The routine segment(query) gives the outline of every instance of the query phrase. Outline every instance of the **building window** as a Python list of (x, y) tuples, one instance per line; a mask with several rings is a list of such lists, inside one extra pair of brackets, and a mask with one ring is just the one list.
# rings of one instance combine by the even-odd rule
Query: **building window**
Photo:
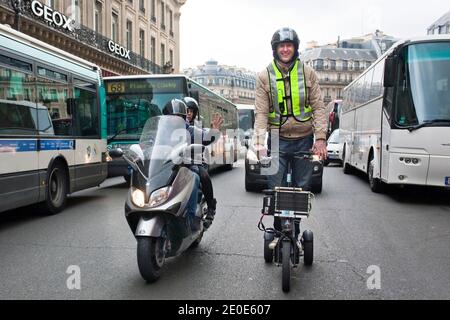
[(151, 20), (156, 23), (156, 0), (151, 0)]
[(165, 30), (165, 6), (164, 2), (161, 2), (161, 29), (164, 30)]
[(101, 34), (103, 33), (102, 20), (102, 3), (99, 1), (95, 1), (94, 12), (94, 31)]
[(145, 31), (141, 29), (140, 30), (139, 34), (140, 48), (140, 55), (143, 57), (145, 57)]
[(165, 45), (163, 44), (161, 44), (161, 48), (160, 57), (161, 66), (164, 66), (165, 62)]
[(153, 37), (151, 37), (151, 56), (150, 58), (152, 62), (156, 63), (156, 39)]
[(119, 42), (119, 36), (118, 38), (119, 32), (118, 33), (119, 28), (119, 18), (117, 13), (113, 11), (112, 16), (111, 35), (113, 41), (117, 43)]
[(173, 11), (171, 10), (169, 10), (169, 25), (170, 35), (172, 36), (174, 35), (173, 30)]
[(129, 20), (127, 20), (126, 25), (126, 44), (127, 48), (131, 50), (132, 48), (132, 35), (133, 37), (132, 28), (132, 22)]
[(72, 17), (75, 22), (80, 23), (81, 23), (80, 17), (81, 15), (81, 0), (72, 0), (71, 3), (71, 7)]
[(143, 13), (145, 14), (145, 5), (144, 0), (139, 0), (139, 10)]
[(171, 60), (169, 60), (172, 66), (174, 66), (174, 53), (172, 49), (170, 49), (169, 52), (169, 59)]

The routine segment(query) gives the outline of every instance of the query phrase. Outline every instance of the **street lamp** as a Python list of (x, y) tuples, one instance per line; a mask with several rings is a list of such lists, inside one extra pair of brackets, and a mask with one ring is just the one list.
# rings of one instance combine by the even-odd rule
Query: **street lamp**
[(22, 6), (22, 0), (11, 0), (11, 4), (15, 13), (14, 29), (18, 31), (20, 31), (21, 18)]

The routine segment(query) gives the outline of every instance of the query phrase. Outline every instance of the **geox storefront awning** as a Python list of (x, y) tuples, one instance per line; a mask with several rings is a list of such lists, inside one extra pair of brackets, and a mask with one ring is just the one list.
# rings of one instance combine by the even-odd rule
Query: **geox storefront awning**
[(162, 68), (154, 63), (114, 42), (100, 34), (84, 26), (77, 23), (71, 18), (47, 6), (42, 2), (35, 0), (0, 0), (0, 23), (9, 25), (15, 29), (77, 56), (98, 65), (102, 70), (104, 76), (121, 75), (156, 74), (163, 73)]

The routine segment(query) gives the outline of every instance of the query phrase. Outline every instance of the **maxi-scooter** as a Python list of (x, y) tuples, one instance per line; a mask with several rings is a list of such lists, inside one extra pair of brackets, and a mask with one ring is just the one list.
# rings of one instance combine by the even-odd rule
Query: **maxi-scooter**
[(125, 213), (126, 219), (137, 241), (137, 260), (140, 273), (147, 282), (154, 282), (160, 278), (162, 269), (167, 258), (178, 256), (189, 248), (199, 245), (205, 231), (204, 223), (206, 215), (206, 203), (200, 189), (196, 200), (196, 218), (200, 220), (199, 228), (193, 228), (192, 224), (193, 218), (188, 216), (188, 202), (193, 194), (196, 183), (195, 173), (190, 170), (190, 166), (197, 163), (201, 164), (204, 147), (200, 145), (190, 144), (190, 138), (184, 121), (181, 117), (173, 116), (160, 116), (148, 120), (143, 130), (139, 144), (133, 145), (127, 153), (117, 149), (110, 151), (110, 156), (114, 158), (123, 157), (132, 168), (132, 179), (125, 206)]

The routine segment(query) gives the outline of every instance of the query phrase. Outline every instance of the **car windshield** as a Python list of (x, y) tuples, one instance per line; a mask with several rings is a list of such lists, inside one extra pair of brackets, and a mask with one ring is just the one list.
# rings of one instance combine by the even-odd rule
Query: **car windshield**
[(405, 49), (404, 56), (404, 62), (401, 68), (396, 98), (397, 106), (397, 110), (395, 119), (398, 125), (403, 126), (414, 126), (423, 124), (429, 122), (440, 122), (450, 121), (450, 42), (423, 43), (409, 46)]

